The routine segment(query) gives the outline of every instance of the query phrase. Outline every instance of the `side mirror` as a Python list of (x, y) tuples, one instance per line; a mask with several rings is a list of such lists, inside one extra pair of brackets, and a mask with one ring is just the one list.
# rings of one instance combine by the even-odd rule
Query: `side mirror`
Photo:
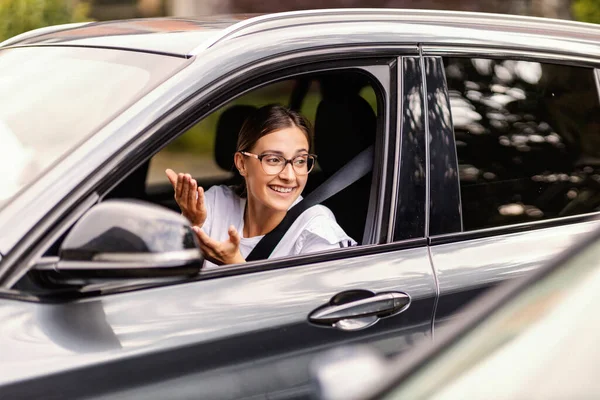
[(195, 235), (188, 220), (175, 212), (153, 204), (130, 200), (109, 200), (92, 207), (73, 227), (60, 246), (58, 261), (52, 264), (41, 265), (36, 268), (44, 277), (55, 283), (82, 285), (106, 280), (127, 279), (170, 278), (192, 276), (199, 272), (204, 260)]

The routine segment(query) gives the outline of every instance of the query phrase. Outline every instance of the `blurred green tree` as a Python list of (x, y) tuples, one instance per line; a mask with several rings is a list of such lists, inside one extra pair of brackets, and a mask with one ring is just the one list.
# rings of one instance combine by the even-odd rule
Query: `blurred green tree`
[(89, 4), (78, 0), (0, 0), (0, 42), (21, 33), (34, 29), (47, 26), (52, 25), (76, 22), (82, 22), (88, 20)]
[(575, 20), (586, 22), (596, 23), (600, 23), (600, 0), (573, 0), (572, 5), (572, 14)]

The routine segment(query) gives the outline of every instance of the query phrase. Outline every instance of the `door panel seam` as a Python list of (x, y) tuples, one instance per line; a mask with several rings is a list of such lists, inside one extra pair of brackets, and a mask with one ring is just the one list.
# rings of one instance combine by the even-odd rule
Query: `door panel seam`
[(439, 282), (435, 267), (433, 260), (433, 256), (431, 250), (431, 248), (428, 244), (427, 248), (427, 252), (429, 260), (433, 275), (435, 286), (435, 296), (434, 303), (431, 320), (431, 335), (433, 341), (435, 338), (435, 320), (437, 308), (440, 296), (440, 289)]

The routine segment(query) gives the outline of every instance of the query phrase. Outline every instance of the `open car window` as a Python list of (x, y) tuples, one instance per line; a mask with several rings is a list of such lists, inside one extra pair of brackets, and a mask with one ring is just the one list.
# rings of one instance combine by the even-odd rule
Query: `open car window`
[[(236, 150), (237, 135), (244, 121), (251, 112), (267, 104), (279, 104), (297, 110), (308, 119), (315, 129), (314, 150), (318, 157), (316, 166), (310, 174), (303, 195), (308, 194), (359, 153), (376, 141), (377, 95), (375, 89), (363, 75), (354, 72), (338, 74), (330, 73), (280, 81), (251, 91), (223, 106), (203, 119), (164, 148), (150, 160), (142, 195), (145, 199), (177, 211), (178, 207), (173, 197), (173, 190), (165, 174), (165, 169), (170, 168), (178, 172), (190, 173), (206, 191), (213, 185), (238, 185), (242, 178), (233, 172), (233, 156)], [(339, 194), (326, 201), (325, 205), (332, 210), (338, 222), (350, 237), (362, 242), (370, 196), (371, 178), (370, 174)], [(349, 82), (354, 85), (351, 91), (345, 88)]]
[[(251, 111), (268, 104), (283, 105), (304, 115), (314, 127), (314, 141), (313, 152), (318, 155), (318, 162), (310, 174), (302, 195), (306, 196), (364, 150), (374, 145), (377, 137), (378, 145), (383, 143), (385, 122), (378, 120), (385, 115), (378, 107), (385, 104), (385, 95), (375, 76), (360, 69), (350, 69), (300, 75), (249, 89), (216, 109), (183, 132), (173, 132), (174, 137), (124, 177), (109, 190), (101, 195), (101, 204), (114, 199), (140, 200), (181, 213), (174, 199), (174, 191), (165, 174), (166, 167), (191, 174), (206, 191), (217, 185), (233, 186), (241, 182), (241, 177), (232, 171), (237, 136), (243, 123)], [(330, 240), (326, 258), (334, 256), (335, 250), (355, 244), (370, 244), (375, 242), (376, 216), (379, 205), (380, 180), (373, 180), (373, 171), (379, 171), (379, 167), (321, 203), (330, 210), (343, 232), (339, 232), (347, 244), (333, 247)], [(17, 286), (26, 291), (53, 288), (53, 282), (40, 281), (36, 271), (50, 268), (62, 260), (59, 256), (61, 245), (73, 227), (60, 234), (45, 251), (35, 266)], [(325, 250), (325, 247), (310, 247), (310, 255)], [(383, 160), (376, 150), (373, 164), (377, 165)], [(295, 255), (291, 253), (282, 260)]]

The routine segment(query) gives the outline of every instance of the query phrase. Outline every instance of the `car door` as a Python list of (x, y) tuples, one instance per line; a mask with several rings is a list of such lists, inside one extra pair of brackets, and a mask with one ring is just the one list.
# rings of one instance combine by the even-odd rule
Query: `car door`
[[(192, 398), (215, 399), (248, 398), (298, 399), (312, 396), (309, 375), (312, 358), (327, 349), (344, 344), (369, 343), (387, 355), (398, 354), (412, 345), (415, 340), (430, 335), (436, 287), (425, 238), (425, 169), (419, 169), (424, 163), (425, 121), (421, 63), (417, 54), (369, 62), (347, 61), (342, 67), (360, 69), (377, 80), (384, 94), (382, 112), (379, 116), (381, 134), (377, 139), (373, 182), (369, 213), (372, 224), (370, 244), (305, 256), (271, 260), (206, 272), (191, 281), (135, 290), (122, 285), (87, 294), (80, 300), (49, 303), (18, 298), (1, 300), (2, 321), (20, 332), (26, 329), (31, 340), (23, 340), (11, 330), (2, 330), (0, 341), (8, 359), (18, 359), (20, 353), (29, 355), (20, 361), (20, 369), (0, 373), (1, 391), (8, 398), (18, 397), (155, 398)], [(390, 293), (408, 295), (411, 304), (397, 315), (355, 319), (343, 317), (340, 324), (309, 322), (309, 316), (326, 306), (377, 306), (372, 300)], [(411, 153), (417, 161), (409, 161)]]
[(431, 255), (439, 284), (440, 296), (435, 318), (435, 325), (448, 319), (461, 307), (488, 288), (537, 268), (594, 229), (599, 223), (589, 219), (598, 214), (597, 156), (598, 145), (597, 114), (600, 110), (597, 89), (597, 75), (592, 60), (549, 59), (537, 54), (514, 54), (508, 57), (499, 50), (482, 55), (465, 49), (443, 57), (425, 56), (429, 110), (431, 190), (430, 213)]

